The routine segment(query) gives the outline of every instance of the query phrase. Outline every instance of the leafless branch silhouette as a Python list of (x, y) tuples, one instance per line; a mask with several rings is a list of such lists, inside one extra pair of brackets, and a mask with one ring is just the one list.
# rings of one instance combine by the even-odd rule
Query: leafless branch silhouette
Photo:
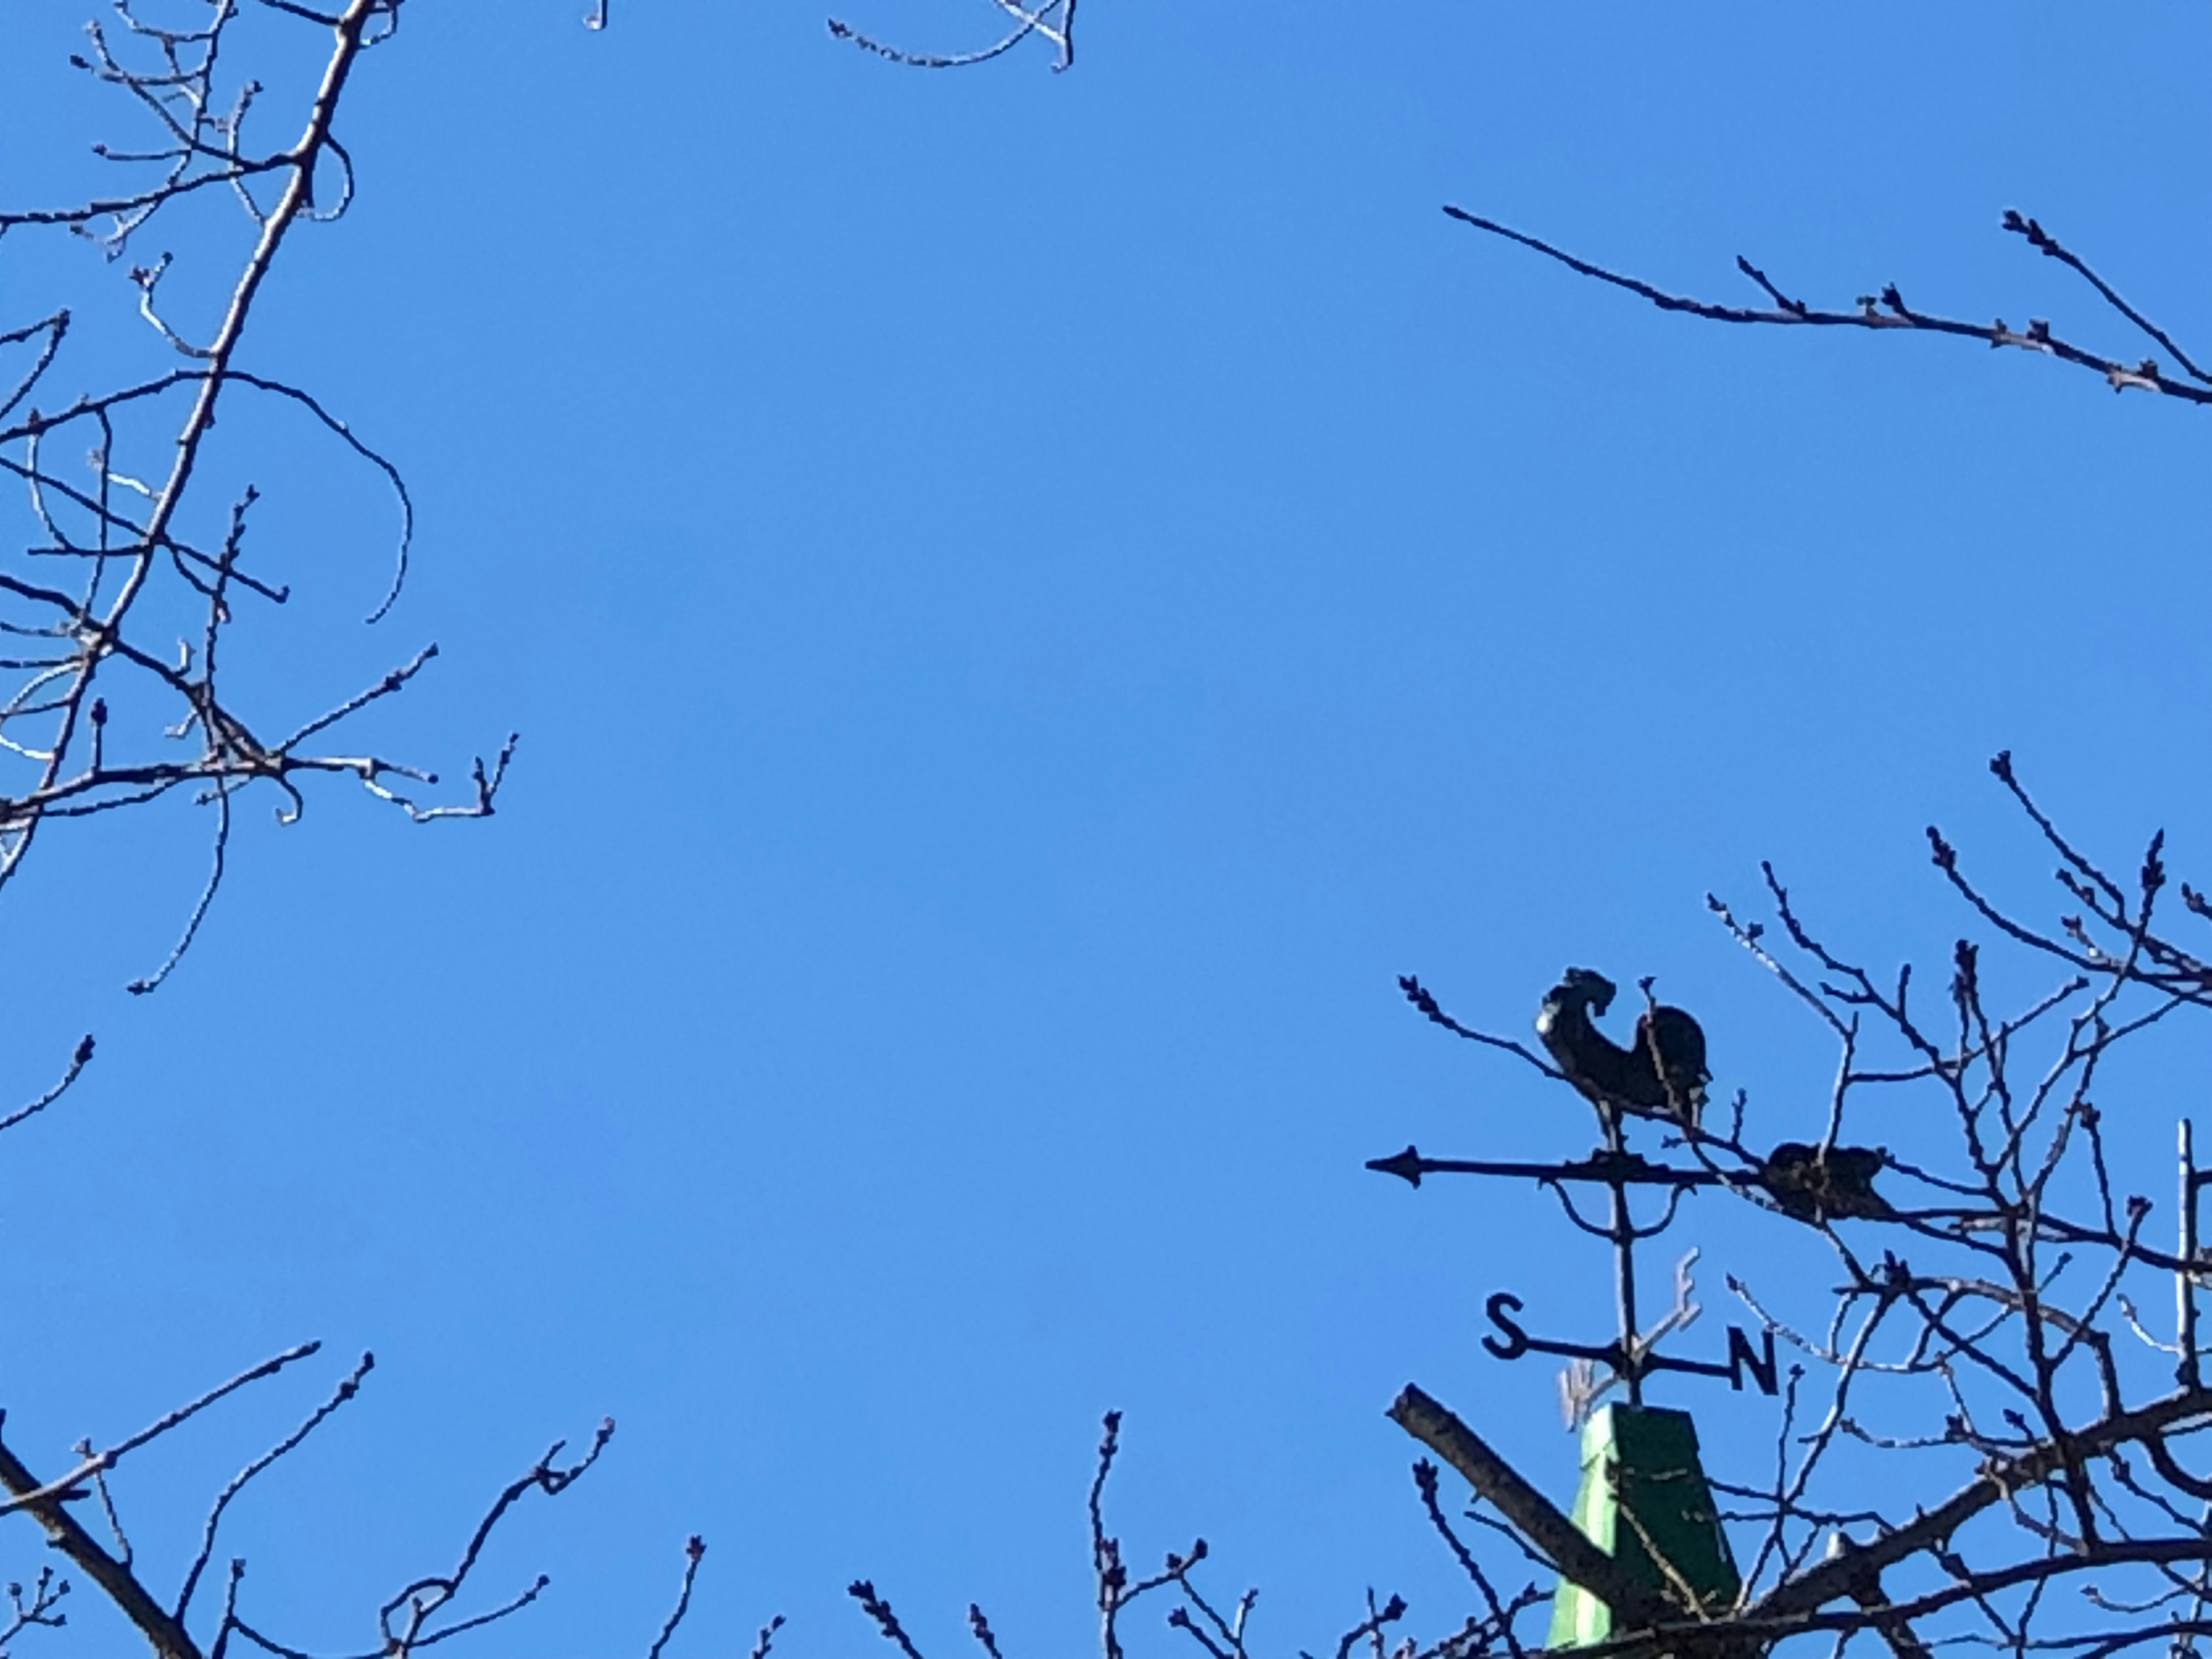
[[(160, 307), (161, 284), (175, 263), (170, 252), (131, 268), (141, 317), (179, 365), (105, 388), (67, 384), (72, 313), (64, 309), (0, 332), (0, 343), (28, 356), (0, 398), (0, 471), (23, 484), (34, 538), (0, 569), (0, 631), (18, 645), (0, 664), (0, 754), (17, 778), (0, 796), (0, 889), (14, 879), (44, 824), (144, 804), (183, 789), (215, 810), (210, 874), (170, 956), (131, 988), (149, 992), (167, 978), (196, 936), (225, 871), (235, 799), (258, 783), (274, 789), (285, 823), (305, 810), (304, 785), (318, 775), (345, 776), (418, 823), (491, 814), (515, 741), (472, 766), (467, 793), (442, 804), (421, 795), (436, 775), (400, 758), (318, 746), (357, 712), (406, 688), (437, 654), (425, 645), (369, 686), (341, 694), (320, 711), (283, 723), (247, 716), (218, 669), (242, 609), (284, 605), (289, 590), (253, 573), (246, 541), (260, 488), (249, 483), (210, 514), (206, 446), (220, 410), (239, 398), (261, 396), (295, 410), (381, 475), (393, 490), (395, 561), (392, 584), (370, 619), (385, 617), (400, 591), (413, 530), (412, 507), (398, 469), (307, 391), (238, 362), (263, 285), (295, 230), (341, 219), (352, 197), (352, 167), (335, 126), (356, 66), (396, 29), (400, 9), (390, 0), (357, 0), (328, 16), (292, 5), (261, 8), (327, 30), (332, 46), (295, 130), (265, 146), (249, 140), (263, 89), (225, 74), (224, 46), (246, 15), (234, 0), (212, 0), (194, 28), (160, 27), (120, 5), (117, 33), (95, 21), (76, 69), (125, 94), (155, 129), (144, 148), (98, 147), (130, 181), (110, 194), (58, 208), (0, 209), (0, 239), (59, 228), (118, 260), (179, 215), (228, 202), (246, 236), (218, 318), (204, 335), (169, 320)], [(180, 623), (186, 632), (173, 651), (156, 641)]]
[[(337, 131), (345, 94), (363, 59), (396, 34), (404, 0), (349, 0), (326, 11), (285, 0), (179, 0), (198, 19), (185, 27), (149, 21), (135, 0), (117, 0), (112, 22), (93, 21), (74, 70), (114, 90), (153, 130), (144, 144), (94, 146), (125, 181), (109, 192), (56, 207), (0, 207), (0, 254), (41, 233), (76, 236), (116, 262), (161, 228), (182, 237), (194, 257), (222, 258), (222, 234), (192, 216), (226, 212), (244, 234), (214, 322), (198, 331), (163, 310), (161, 283), (179, 263), (169, 251), (129, 268), (139, 317), (161, 356), (184, 360), (106, 386), (73, 384), (72, 313), (64, 308), (0, 330), (0, 472), (23, 486), (31, 533), (0, 568), (0, 889), (15, 879), (47, 826), (149, 804), (182, 790), (213, 810), (210, 869), (170, 952), (129, 989), (155, 990), (186, 956), (222, 885), (238, 799), (264, 783), (275, 793), (280, 822), (297, 821), (316, 777), (342, 776), (416, 823), (492, 815), (516, 739), (471, 764), (465, 790), (438, 797), (434, 773), (367, 748), (330, 748), (332, 735), (365, 709), (407, 689), (438, 654), (426, 643), (376, 679), (281, 716), (245, 711), (223, 673), (241, 611), (285, 605), (289, 590), (255, 571), (245, 544), (260, 486), (244, 483), (216, 508), (208, 441), (221, 412), (251, 397), (295, 412), (370, 469), (390, 488), (394, 515), (392, 576), (369, 622), (388, 615), (406, 575), (414, 510), (399, 470), (309, 392), (240, 361), (264, 283), (298, 230), (340, 220), (353, 196), (353, 165)], [(240, 1644), (290, 1659), (307, 1656), (251, 1623), (240, 1602), (246, 1562), (229, 1559), (217, 1608), (200, 1595), (229, 1512), (258, 1476), (295, 1451), (358, 1394), (374, 1364), (366, 1354), (302, 1420), (231, 1477), (213, 1498), (174, 1600), (156, 1595), (136, 1563), (112, 1476), (200, 1418), (318, 1353), (311, 1341), (284, 1350), (104, 1446), (83, 1438), (60, 1474), (42, 1474), (0, 1439), (0, 1517), (21, 1516), (137, 1630), (159, 1659), (222, 1659)], [(405, 1583), (378, 1608), (374, 1656), (409, 1656), (520, 1613), (545, 1589), (544, 1577), (476, 1612), (462, 1606), (489, 1539), (528, 1495), (558, 1496), (592, 1468), (614, 1432), (609, 1419), (573, 1461), (556, 1444), (497, 1494), (468, 1534), (455, 1565)], [(273, 94), (230, 70), (226, 51), (248, 27), (319, 29), (330, 48), (285, 137), (254, 141), (249, 121)], [(51, 1567), (8, 1589), (0, 1644), (63, 1627), (72, 1583)], [(0, 1115), (0, 1132), (21, 1127), (63, 1098), (94, 1058), (88, 1036), (46, 1093)], [(685, 1619), (704, 1545), (689, 1542), (680, 1594), (648, 1651), (659, 1659)], [(106, 1541), (79, 1519), (92, 1503)]]
[(1000, 33), (986, 44), (963, 52), (937, 52), (900, 48), (833, 16), (826, 23), (831, 35), (888, 61), (910, 67), (937, 70), (969, 67), (998, 59), (1034, 37), (1048, 44), (1054, 51), (1053, 68), (1058, 72), (1072, 67), (1074, 60), (1074, 27), (1077, 0), (1044, 0), (1033, 6), (1013, 0), (990, 0), (1000, 15)]
[(2017, 330), (2000, 317), (1986, 323), (1938, 315), (1908, 305), (1895, 283), (1856, 296), (1849, 308), (1821, 308), (1790, 296), (1763, 270), (1739, 254), (1735, 266), (1771, 302), (1764, 307), (1735, 306), (1668, 292), (1638, 276), (1582, 258), (1546, 241), (1456, 206), (1446, 205), (1444, 213), (1473, 228), (1531, 250), (1585, 277), (1637, 295), (1665, 310), (1715, 322), (1936, 334), (2023, 350), (2094, 372), (2115, 391), (2141, 390), (2197, 404), (2212, 404), (2212, 380), (2166, 331), (2127, 302), (2108, 282), (2032, 218), (2007, 209), (2002, 227), (2046, 257), (2057, 259), (2087, 281), (2106, 308), (2158, 344), (2179, 374), (2148, 356), (2131, 362), (2082, 347), (2055, 332), (2047, 319), (2031, 318)]

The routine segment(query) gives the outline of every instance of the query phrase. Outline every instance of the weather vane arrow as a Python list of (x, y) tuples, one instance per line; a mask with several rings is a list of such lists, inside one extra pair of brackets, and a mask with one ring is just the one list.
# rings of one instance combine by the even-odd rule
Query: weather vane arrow
[[(1390, 1157), (1366, 1161), (1368, 1170), (1395, 1176), (1418, 1188), (1425, 1175), (1453, 1174), (1526, 1178), (1542, 1182), (1568, 1182), (1665, 1187), (1678, 1189), (1727, 1183), (1732, 1177), (1713, 1169), (1679, 1169), (1656, 1163), (1633, 1152), (1600, 1152), (1581, 1159), (1547, 1164), (1519, 1162), (1433, 1158), (1422, 1156), (1416, 1146), (1411, 1145)], [(1758, 1174), (1748, 1171), (1744, 1179), (1757, 1185)]]

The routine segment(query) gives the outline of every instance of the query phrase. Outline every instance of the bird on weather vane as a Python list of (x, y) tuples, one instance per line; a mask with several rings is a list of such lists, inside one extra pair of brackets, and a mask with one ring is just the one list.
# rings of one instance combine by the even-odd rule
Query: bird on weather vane
[(1651, 1006), (1638, 1016), (1629, 1047), (1618, 1045), (1596, 1028), (1593, 1017), (1603, 1017), (1617, 992), (1614, 984), (1595, 970), (1571, 967), (1545, 996), (1535, 1020), (1535, 1031), (1567, 1081), (1598, 1108), (1601, 1118), (1611, 1123), (1622, 1113), (1679, 1122), (1689, 1127), (1698, 1127), (1710, 1078), (1704, 1034), (1697, 1021), (1685, 1010), (1666, 1006)]
[(1895, 1213), (1893, 1208), (1871, 1183), (1888, 1161), (1883, 1149), (1842, 1146), (1822, 1148), (1800, 1142), (1784, 1142), (1769, 1154), (1760, 1171), (1760, 1182), (1783, 1213), (1796, 1219), (1817, 1224), (1826, 1218), (1885, 1218)]

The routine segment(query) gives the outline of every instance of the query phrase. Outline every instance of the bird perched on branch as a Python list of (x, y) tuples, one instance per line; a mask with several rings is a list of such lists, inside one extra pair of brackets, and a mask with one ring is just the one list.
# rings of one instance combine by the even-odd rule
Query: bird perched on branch
[(1786, 1141), (1775, 1147), (1760, 1172), (1761, 1182), (1785, 1215), (1814, 1224), (1827, 1218), (1883, 1218), (1893, 1213), (1891, 1205), (1873, 1189), (1873, 1178), (1885, 1164), (1886, 1154), (1879, 1148), (1830, 1146), (1823, 1159), (1815, 1146)]
[(1699, 1121), (1709, 1079), (1704, 1033), (1695, 1019), (1684, 1010), (1667, 1006), (1650, 1006), (1638, 1019), (1632, 1044), (1624, 1048), (1597, 1030), (1591, 1019), (1605, 1013), (1617, 991), (1613, 984), (1595, 970), (1570, 967), (1542, 1000), (1535, 1024), (1536, 1033), (1569, 1082), (1601, 1109), (1678, 1121), (1694, 1128)]

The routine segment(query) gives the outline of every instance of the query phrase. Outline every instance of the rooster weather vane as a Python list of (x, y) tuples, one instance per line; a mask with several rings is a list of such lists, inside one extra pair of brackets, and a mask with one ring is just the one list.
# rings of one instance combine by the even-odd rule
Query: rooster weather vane
[[(1635, 1248), (1670, 1227), (1686, 1191), (1716, 1185), (1760, 1194), (1787, 1216), (1807, 1222), (1890, 1213), (1872, 1184), (1886, 1158), (1879, 1149), (1785, 1141), (1763, 1158), (1747, 1153), (1738, 1141), (1741, 1115), (1730, 1134), (1716, 1133), (1703, 1123), (1711, 1076), (1704, 1031), (1688, 1012), (1654, 1001), (1650, 978), (1639, 981), (1646, 1003), (1625, 1047), (1597, 1028), (1618, 993), (1614, 983), (1593, 969), (1570, 967), (1540, 1003), (1534, 1030), (1551, 1064), (1517, 1043), (1467, 1030), (1444, 1012), (1416, 979), (1401, 980), (1407, 996), (1431, 1020), (1468, 1037), (1513, 1050), (1573, 1087), (1597, 1110), (1601, 1145), (1583, 1158), (1550, 1164), (1428, 1158), (1413, 1147), (1366, 1166), (1419, 1185), (1424, 1175), (1457, 1174), (1528, 1179), (1553, 1190), (1574, 1225), (1613, 1246), (1618, 1326), (1614, 1340), (1597, 1345), (1529, 1335), (1517, 1317), (1525, 1303), (1510, 1290), (1493, 1292), (1485, 1308), (1495, 1332), (1482, 1338), (1488, 1352), (1507, 1361), (1540, 1352), (1570, 1361), (1560, 1378), (1563, 1412), (1571, 1428), (1586, 1421), (1604, 1394), (1619, 1386), (1631, 1407), (1641, 1407), (1645, 1378), (1656, 1371), (1724, 1378), (1740, 1390), (1747, 1376), (1767, 1396), (1778, 1392), (1774, 1333), (1766, 1328), (1757, 1343), (1738, 1326), (1728, 1328), (1725, 1360), (1703, 1360), (1660, 1353), (1657, 1346), (1698, 1318), (1690, 1272), (1698, 1253), (1692, 1249), (1675, 1264), (1673, 1309), (1647, 1329), (1639, 1321)], [(1665, 1145), (1686, 1148), (1696, 1162), (1688, 1165), (1655, 1161), (1627, 1149), (1624, 1125), (1632, 1116), (1672, 1127)], [(1602, 1221), (1585, 1217), (1572, 1192), (1577, 1185), (1605, 1188), (1611, 1201)], [(1630, 1197), (1638, 1188), (1663, 1189), (1666, 1198), (1656, 1219), (1638, 1223)]]

